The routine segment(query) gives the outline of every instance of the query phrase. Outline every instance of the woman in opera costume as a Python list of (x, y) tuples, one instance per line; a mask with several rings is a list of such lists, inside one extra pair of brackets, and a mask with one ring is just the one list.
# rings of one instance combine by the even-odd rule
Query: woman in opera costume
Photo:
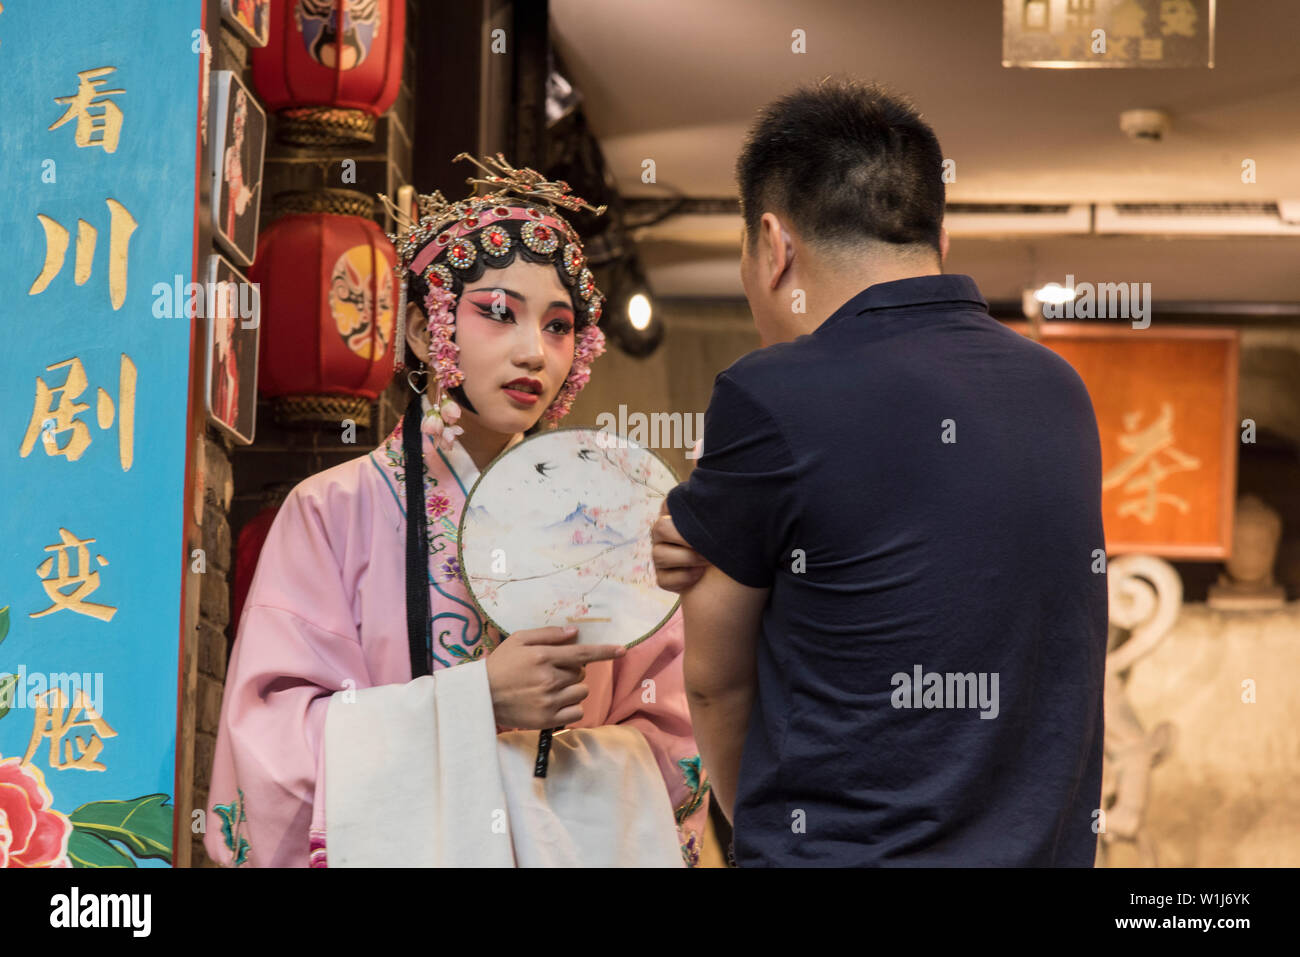
[[(472, 603), (457, 568), (456, 537), (465, 498), (482, 468), (544, 418), (552, 426), (566, 414), (605, 344), (597, 324), (602, 303), (576, 233), (558, 211), (590, 207), (561, 184), (497, 159), (486, 166), (462, 154), (483, 169), (486, 194), (449, 204), (439, 193), (419, 198), (419, 220), (397, 237), (406, 331), (413, 399), (402, 421), (374, 452), (307, 478), (291, 491), (271, 528), (247, 597), (228, 671), (211, 782), (205, 844), (215, 861), (234, 866), (693, 865), (698, 859), (708, 801), (682, 683), (682, 624), (679, 610), (654, 635), (629, 649), (577, 644), (571, 627), (518, 631), (503, 640)], [(548, 776), (533, 778), (537, 731), (551, 726), (571, 729), (555, 735)], [(407, 489), (408, 461), (418, 448), (424, 489)], [(407, 523), (408, 501), (424, 512)]]

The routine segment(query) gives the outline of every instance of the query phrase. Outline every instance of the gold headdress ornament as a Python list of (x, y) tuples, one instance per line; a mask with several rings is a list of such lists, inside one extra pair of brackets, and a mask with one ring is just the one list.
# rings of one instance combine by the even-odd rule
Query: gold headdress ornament
[(593, 207), (580, 197), (571, 194), (571, 187), (565, 181), (548, 181), (538, 172), (530, 168), (515, 169), (505, 159), (503, 154), (498, 153), (495, 158), (481, 162), (463, 151), (454, 161), (468, 160), (488, 174), (486, 178), (467, 177), (467, 184), (494, 187), (503, 192), (512, 192), (521, 197), (544, 200), (552, 205), (571, 210), (585, 209), (599, 216), (606, 211), (607, 206)]
[(438, 189), (428, 194), (416, 194), (417, 222), (411, 222), (409, 210), (400, 209), (387, 195), (378, 194), (378, 198), (397, 223), (397, 233), (388, 235), (399, 251), (404, 266), (408, 266), (411, 258), (404, 246), (413, 254), (415, 246), (447, 224), (463, 218), (471, 208), (495, 202), (510, 194), (525, 199), (572, 211), (586, 210), (600, 216), (607, 211), (607, 205), (593, 206), (572, 192), (571, 186), (563, 180), (550, 181), (533, 168), (514, 168), (501, 153), (479, 160), (463, 151), (452, 162), (468, 161), (483, 171), (487, 176), (465, 178), (466, 185), (489, 187), (487, 192), (454, 202), (449, 201)]

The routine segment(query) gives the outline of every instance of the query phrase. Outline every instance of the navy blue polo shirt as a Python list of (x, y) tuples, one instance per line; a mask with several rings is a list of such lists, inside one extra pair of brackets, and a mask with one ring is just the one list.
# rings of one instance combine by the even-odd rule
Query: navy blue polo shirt
[(672, 518), (683, 537), (717, 567), (741, 584), (771, 589), (759, 637), (756, 699), (743, 752), (734, 816), (736, 861), (743, 865), (1093, 865), (1102, 762), (1102, 696), (1107, 626), (1106, 580), (1097, 550), (1104, 549), (1099, 441), (1094, 412), (1082, 380), (1062, 358), (995, 321), (971, 277), (936, 274), (871, 285), (840, 308), (811, 334), (747, 354), (717, 376), (705, 420), (703, 453), (689, 479), (667, 496)]

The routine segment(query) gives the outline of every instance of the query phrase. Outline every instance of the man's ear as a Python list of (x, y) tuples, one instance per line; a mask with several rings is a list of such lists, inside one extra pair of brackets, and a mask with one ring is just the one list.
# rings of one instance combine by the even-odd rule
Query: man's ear
[(945, 263), (949, 250), (949, 236), (945, 227), (941, 226), (939, 237), (940, 245), (940, 259), (941, 265)]
[(794, 259), (794, 246), (789, 232), (783, 223), (772, 213), (764, 213), (760, 220), (758, 241), (759, 253), (767, 274), (764, 280), (770, 289), (775, 290)]
[(406, 340), (416, 357), (427, 365), (429, 360), (428, 349), (428, 322), (419, 306), (414, 303), (408, 303), (406, 317)]

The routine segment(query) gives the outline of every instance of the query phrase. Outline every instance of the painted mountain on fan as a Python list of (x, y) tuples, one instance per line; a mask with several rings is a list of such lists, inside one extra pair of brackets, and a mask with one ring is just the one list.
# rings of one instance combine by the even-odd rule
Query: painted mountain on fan
[(577, 507), (563, 519), (545, 526), (548, 532), (554, 532), (557, 537), (576, 544), (621, 545), (629, 541), (628, 537), (609, 527), (601, 528), (585, 504), (579, 503)]

